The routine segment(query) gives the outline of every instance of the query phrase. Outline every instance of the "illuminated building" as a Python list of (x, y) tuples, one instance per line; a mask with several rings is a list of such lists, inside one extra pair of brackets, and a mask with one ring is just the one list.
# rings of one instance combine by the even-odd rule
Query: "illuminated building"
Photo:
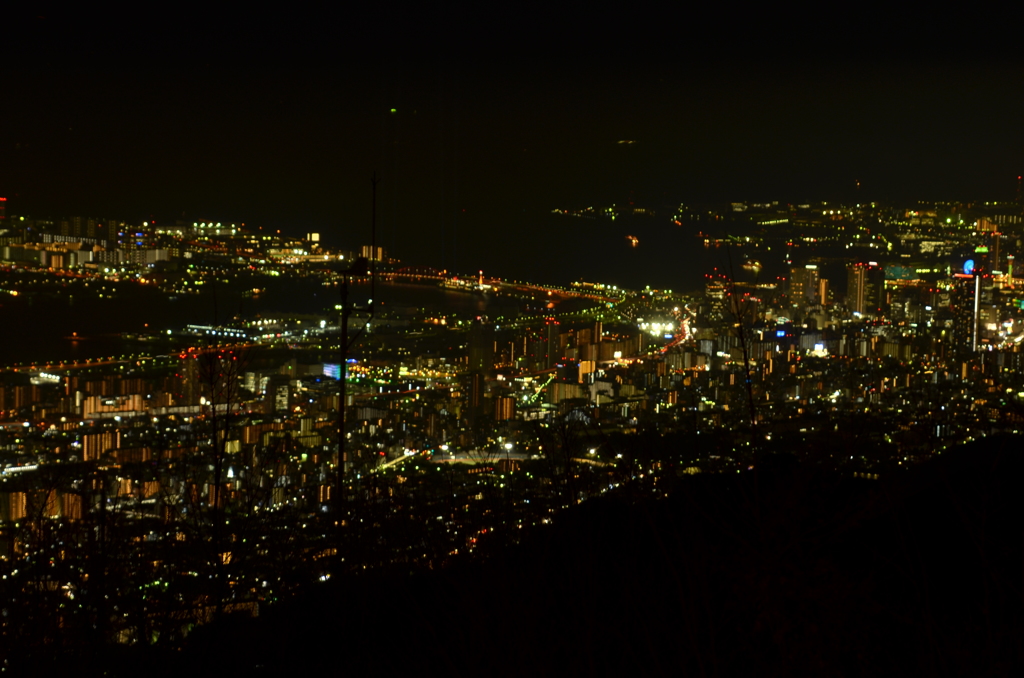
[(821, 280), (817, 265), (809, 264), (803, 267), (794, 267), (790, 269), (790, 297), (792, 302), (801, 305), (820, 303), (819, 293)]
[(495, 421), (505, 421), (514, 419), (515, 415), (515, 398), (511, 396), (501, 396), (494, 399)]
[(577, 351), (576, 358), (582, 361), (596, 361), (599, 355), (600, 345), (604, 335), (603, 324), (601, 321), (596, 321), (592, 329), (583, 329), (576, 333)]
[(112, 429), (94, 433), (89, 433), (82, 435), (81, 439), (82, 447), (82, 460), (86, 461), (99, 460), (107, 451), (120, 448), (121, 444), (121, 429)]
[(291, 381), (287, 375), (279, 374), (275, 374), (269, 376), (264, 397), (264, 412), (270, 414), (277, 412), (287, 412), (291, 410), (292, 400)]
[(178, 388), (178, 394), (181, 399), (180, 404), (185, 405), (198, 405), (201, 393), (198, 358), (198, 354), (191, 351), (181, 355), (177, 374)]
[(12, 522), (23, 519), (28, 515), (27, 496), (25, 492), (17, 491), (19, 492), (6, 492), (0, 493), (0, 520), (7, 522)]
[(545, 369), (552, 367), (562, 359), (562, 352), (560, 346), (559, 335), (560, 323), (553, 319), (548, 319), (545, 324), (545, 358), (544, 365)]
[(953, 292), (951, 296), (951, 309), (953, 313), (953, 342), (955, 349), (960, 353), (977, 351), (978, 333), (978, 307), (980, 299), (980, 275), (955, 274)]
[(850, 264), (848, 268), (847, 306), (852, 313), (876, 315), (881, 312), (884, 292), (884, 270), (874, 262)]
[(950, 299), (953, 316), (952, 336), (955, 350), (960, 353), (973, 353), (978, 350), (981, 329), (980, 312), (987, 289), (986, 281), (991, 281), (991, 277), (986, 274), (984, 269), (972, 259), (968, 259), (963, 266), (963, 272), (953, 275), (953, 288)]
[(989, 252), (990, 250), (990, 265), (987, 270), (993, 273), (997, 273), (1001, 274), (1003, 270), (1002, 266), (1003, 258), (1001, 257), (1002, 251), (1002, 233), (996, 232), (991, 234)]

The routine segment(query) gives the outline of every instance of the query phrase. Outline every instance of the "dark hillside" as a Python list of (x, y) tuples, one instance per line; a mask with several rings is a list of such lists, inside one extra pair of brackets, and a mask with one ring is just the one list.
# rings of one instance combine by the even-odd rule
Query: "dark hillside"
[(611, 497), (585, 502), (521, 544), (482, 562), (415, 574), (379, 571), (323, 588), (271, 609), (259, 619), (222, 623), (194, 631), (184, 652), (151, 665), (144, 651), (106, 665), (116, 676), (145, 667), (144, 673), (267, 675), (308, 672), (349, 675), (775, 675), (779, 676), (942, 675), (1015, 675), (1024, 664), (1024, 610), (1022, 588), (1024, 530), (1018, 485), (1024, 465), (1020, 436), (974, 442), (905, 473), (877, 481), (849, 478), (814, 469), (781, 455), (764, 461), (758, 473), (686, 476), (666, 500)]

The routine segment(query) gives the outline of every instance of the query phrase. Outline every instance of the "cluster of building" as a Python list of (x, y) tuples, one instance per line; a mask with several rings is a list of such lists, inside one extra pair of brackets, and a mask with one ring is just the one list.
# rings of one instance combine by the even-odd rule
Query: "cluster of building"
[[(209, 221), (187, 223), (161, 224), (151, 221), (133, 223), (120, 220), (77, 216), (57, 219), (10, 215), (5, 211), (0, 226), (0, 261), (46, 269), (120, 274), (172, 270), (181, 265), (208, 266), (219, 268), (261, 267), (268, 270), (278, 265), (319, 264), (353, 258), (353, 253), (328, 251), (321, 247), (319, 233), (309, 233), (306, 238), (292, 238), (276, 233), (246, 230), (244, 224), (227, 224)], [(378, 248), (377, 257), (384, 259), (383, 248)]]
[[(433, 526), (434, 512), (449, 554), (473, 547), (483, 532), (544, 521), (553, 509), (631, 481), (658, 488), (659, 479), (700, 472), (746, 470), (762, 452), (786, 451), (868, 479), (996, 430), (1017, 430), (1024, 425), (1024, 380), (1019, 376), (1024, 336), (1024, 282), (1013, 270), (1024, 236), (1020, 205), (935, 204), (899, 209), (877, 205), (736, 205), (717, 211), (672, 209), (671, 228), (698, 224), (698, 247), (729, 248), (742, 263), (736, 271), (709, 271), (703, 289), (683, 293), (580, 282), (565, 289), (477, 278), (464, 294), (516, 294), (544, 301), (516, 314), (462, 318), (442, 308), (354, 314), (355, 344), (341, 349), (337, 318), (242, 319), (230, 325), (180, 328), (192, 345), (170, 354), (83, 368), (9, 371), (0, 375), (0, 555), (7, 571), (40, 552), (17, 526), (33, 520), (86, 524), (112, 512), (156, 527), (143, 540), (177, 540), (186, 511), (290, 511), (322, 554), (324, 527), (315, 517), (336, 512), (340, 494), (382, 506), (405, 496), (401, 518)], [(133, 266), (192, 259), (213, 272), (243, 266), (284, 275), (320, 275), (330, 284), (340, 273), (318, 266), (351, 255), (324, 250), (313, 237), (292, 242), (217, 224), (133, 229), (100, 220), (28, 221), (2, 235), (3, 258), (42, 269), (97, 265), (111, 251)], [(382, 562), (408, 562), (438, 557), (413, 539), (390, 544)], [(432, 270), (408, 274), (425, 283), (442, 285), (452, 277)], [(399, 514), (370, 520), (384, 531)], [(153, 580), (172, 575), (165, 567), (153, 565)], [(677, 442), (650, 448), (651, 436)], [(505, 509), (486, 503), (501, 495)], [(603, 219), (604, 211), (576, 215)]]

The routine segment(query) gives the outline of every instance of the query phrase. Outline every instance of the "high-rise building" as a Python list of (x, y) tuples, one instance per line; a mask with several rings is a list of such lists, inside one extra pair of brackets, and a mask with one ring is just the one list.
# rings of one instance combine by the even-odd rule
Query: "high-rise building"
[(552, 367), (562, 359), (562, 353), (559, 338), (560, 323), (552, 318), (545, 322), (545, 368), (547, 369)]
[(816, 264), (808, 264), (803, 267), (794, 267), (790, 269), (790, 298), (792, 302), (801, 306), (811, 304), (820, 303), (819, 295), (820, 291), (820, 274)]
[(882, 311), (884, 300), (884, 270), (874, 262), (849, 264), (848, 271), (847, 306), (852, 313), (876, 315)]
[(271, 414), (277, 412), (286, 412), (291, 409), (292, 401), (292, 396), (291, 381), (287, 375), (279, 374), (269, 375), (266, 386), (264, 397), (264, 413)]
[(955, 350), (959, 353), (973, 353), (977, 351), (979, 331), (979, 308), (981, 301), (981, 284), (982, 276), (978, 273), (967, 273), (966, 268), (964, 273), (955, 274), (953, 278), (953, 288), (950, 300), (953, 314), (952, 341)]
[(191, 405), (198, 405), (201, 395), (201, 388), (200, 371), (197, 352), (192, 351), (180, 354), (177, 375), (178, 384), (177, 393), (180, 399), (178, 404)]
[[(988, 267), (987, 255), (985, 258), (969, 259), (964, 263), (962, 273), (954, 274), (950, 304), (953, 315), (952, 339), (955, 350), (961, 353), (976, 353), (982, 341), (983, 324), (994, 326), (998, 319), (998, 311), (993, 307), (991, 298), (994, 279)], [(986, 255), (978, 250), (974, 256)], [(983, 323), (983, 316), (987, 319)]]
[(505, 421), (514, 419), (515, 415), (515, 398), (512, 396), (500, 396), (494, 399), (495, 411), (495, 421)]
[(474, 320), (470, 328), (468, 339), (468, 371), (473, 372), (480, 372), (488, 376), (493, 369), (495, 348), (494, 330), (493, 325)]
[(104, 431), (82, 434), (81, 441), (82, 461), (91, 461), (99, 459), (108, 451), (112, 449), (118, 449), (121, 445), (121, 429), (110, 429)]
[(989, 248), (989, 272), (997, 272), (1002, 273), (1004, 270), (1002, 266), (1004, 262), (1003, 254), (1002, 239), (1002, 233), (996, 232), (991, 234), (989, 239), (990, 243)]

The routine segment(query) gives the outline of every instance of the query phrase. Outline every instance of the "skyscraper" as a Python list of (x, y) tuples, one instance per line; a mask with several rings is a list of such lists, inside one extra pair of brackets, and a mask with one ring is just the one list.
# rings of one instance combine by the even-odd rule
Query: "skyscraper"
[(820, 276), (817, 265), (809, 264), (802, 267), (791, 267), (790, 272), (790, 298), (792, 303), (802, 306), (821, 302), (819, 298)]
[(951, 298), (951, 309), (953, 314), (952, 341), (955, 350), (959, 353), (972, 353), (977, 350), (979, 326), (978, 320), (980, 300), (981, 274), (965, 273), (954, 274)]
[(470, 372), (479, 372), (488, 377), (492, 371), (494, 362), (494, 346), (495, 342), (493, 325), (476, 320), (471, 325), (468, 335), (468, 368)]
[(198, 405), (201, 395), (200, 371), (197, 352), (189, 351), (179, 355), (178, 373), (177, 371), (179, 404), (190, 405)]
[(976, 263), (974, 259), (968, 259), (963, 266), (963, 272), (953, 275), (953, 287), (950, 300), (953, 317), (952, 338), (955, 350), (961, 353), (973, 353), (977, 351), (980, 343), (982, 326), (981, 313), (983, 305), (991, 307), (990, 298), (993, 278), (982, 262)]
[(884, 270), (874, 262), (858, 263), (848, 265), (847, 307), (854, 313), (875, 315), (882, 312), (884, 288)]

